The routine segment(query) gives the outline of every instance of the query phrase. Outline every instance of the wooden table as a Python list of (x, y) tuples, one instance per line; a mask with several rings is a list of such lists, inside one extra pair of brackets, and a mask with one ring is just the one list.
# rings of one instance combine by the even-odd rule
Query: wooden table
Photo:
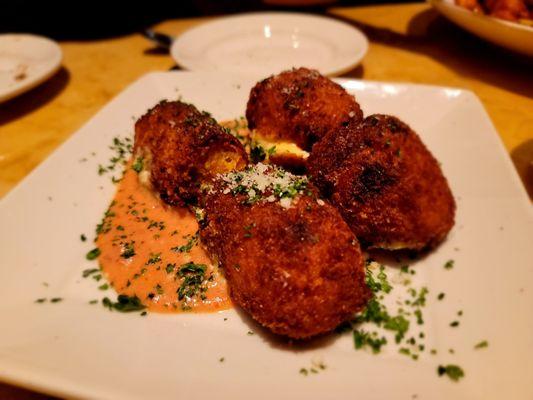
[[(533, 199), (533, 65), (530, 60), (509, 54), (477, 39), (444, 20), (425, 4), (406, 4), (330, 9), (329, 14), (348, 21), (364, 31), (370, 41), (369, 51), (361, 65), (344, 76), (395, 82), (411, 82), (450, 86), (469, 89), (477, 94), (486, 108), (530, 194)], [(153, 51), (151, 44), (137, 33), (122, 37), (92, 42), (61, 42), (64, 55), (63, 68), (48, 82), (28, 93), (0, 106), (0, 197), (5, 194), (110, 100), (132, 82), (149, 71), (166, 71), (175, 65), (170, 56)], [(176, 35), (208, 19), (184, 19), (164, 22), (156, 26), (157, 30)], [(41, 399), (40, 395), (0, 383), (0, 398)]]

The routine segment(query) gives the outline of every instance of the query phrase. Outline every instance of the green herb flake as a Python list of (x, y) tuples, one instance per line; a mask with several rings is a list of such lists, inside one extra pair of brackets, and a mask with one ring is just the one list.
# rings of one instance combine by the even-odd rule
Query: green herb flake
[(176, 264), (174, 264), (168, 263), (165, 269), (168, 274), (169, 272), (169, 274), (173, 272), (176, 266)]
[(438, 366), (437, 371), (438, 375), (441, 376), (445, 375), (449, 377), (452, 381), (458, 381), (465, 376), (464, 372), (461, 367), (451, 364), (449, 364), (445, 366), (440, 365)]
[(487, 340), (484, 340), (478, 343), (474, 346), (474, 349), (480, 349), (488, 347), (489, 344)]
[(136, 296), (131, 297), (126, 295), (118, 295), (116, 303), (112, 301), (106, 296), (102, 301), (103, 306), (111, 310), (115, 310), (121, 312), (125, 312), (140, 311), (145, 309), (146, 307), (141, 303), (140, 299)]
[(199, 232), (197, 232), (192, 236), (190, 237), (185, 245), (178, 246), (171, 248), (172, 251), (180, 253), (189, 252), (190, 252), (193, 247), (198, 243), (199, 236)]
[(417, 323), (418, 325), (422, 325), (424, 322), (421, 310), (419, 309), (418, 309), (414, 311), (415, 317), (416, 315)]
[(355, 349), (360, 349), (364, 348), (368, 346), (372, 351), (375, 355), (381, 351), (381, 347), (387, 343), (387, 341), (385, 337), (378, 338), (376, 334), (371, 334), (367, 332), (360, 330), (354, 330), (353, 335), (354, 345)]
[(451, 327), (458, 327), (460, 323), (459, 321), (453, 321), (449, 324), (450, 326)]
[(151, 253), (149, 258), (147, 262), (146, 261), (146, 265), (157, 264), (155, 263), (161, 262), (161, 253)]
[(135, 172), (139, 173), (143, 170), (144, 166), (144, 161), (143, 157), (137, 157), (134, 162), (132, 166), (132, 168)]
[(50, 301), (52, 303), (57, 303), (63, 301), (63, 299), (59, 297), (55, 297), (57, 298), (51, 298)]
[(444, 264), (444, 268), (448, 270), (453, 268), (454, 266), (454, 260), (449, 260)]
[(183, 280), (180, 286), (177, 291), (179, 300), (186, 298), (190, 299), (197, 295), (202, 291), (203, 285), (205, 278), (205, 274), (208, 267), (204, 264), (196, 264), (191, 262), (181, 265), (181, 266), (177, 273), (178, 277), (183, 278)]
[(107, 290), (109, 289), (109, 285), (106, 283), (103, 284), (98, 287), (99, 290), (105, 291), (103, 290)]
[(88, 239), (87, 238), (85, 234), (81, 234), (80, 236), (80, 240), (83, 242), (84, 242)]
[(40, 299), (36, 299), (35, 302), (36, 303), (44, 303), (46, 300), (46, 298), (38, 298)]
[(438, 300), (440, 301), (444, 299), (445, 297), (445, 293), (442, 293), (441, 291), (437, 297)]
[(309, 372), (306, 368), (301, 368), (299, 371), (300, 374), (304, 376), (308, 376)]
[(83, 278), (86, 278), (95, 273), (99, 271), (99, 268), (90, 268), (92, 269), (87, 269), (83, 270), (82, 275)]
[(395, 339), (396, 343), (400, 343), (403, 338), (408, 330), (410, 325), (409, 320), (402, 316), (403, 315), (399, 315), (394, 317), (390, 317), (385, 323), (384, 328), (388, 330), (396, 332)]
[(97, 259), (101, 252), (99, 248), (95, 248), (91, 250), (86, 254), (86, 259), (91, 261)]
[(136, 253), (135, 254), (134, 243), (136, 242), (132, 241), (130, 242), (125, 244), (122, 250), (121, 257), (125, 259), (127, 259), (133, 257)]
[(90, 299), (89, 304), (94, 305), (92, 304), (97, 304), (98, 302), (98, 300), (94, 299), (95, 300), (91, 300)]

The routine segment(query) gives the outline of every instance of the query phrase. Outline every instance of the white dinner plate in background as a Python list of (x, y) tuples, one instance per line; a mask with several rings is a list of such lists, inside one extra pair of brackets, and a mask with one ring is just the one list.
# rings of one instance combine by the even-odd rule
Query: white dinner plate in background
[(451, 21), (466, 30), (485, 40), (510, 50), (524, 54), (524, 55), (533, 56), (533, 27), (477, 13), (455, 4), (453, 0), (427, 0), (431, 5), (442, 14)]
[(297, 13), (268, 12), (244, 14), (219, 19), (201, 25), (183, 33), (174, 42), (171, 48), (171, 55), (180, 66), (193, 71), (221, 71), (242, 73), (258, 76), (267, 76), (292, 67), (305, 66), (319, 70), (322, 74), (337, 75), (353, 69), (363, 59), (368, 47), (368, 42), (365, 36), (357, 29), (345, 23), (326, 17)]
[(61, 49), (57, 43), (47, 38), (28, 34), (4, 34), (0, 36), (0, 102), (10, 99), (34, 87), (43, 82), (53, 75), (60, 67), (62, 59), (62, 53)]

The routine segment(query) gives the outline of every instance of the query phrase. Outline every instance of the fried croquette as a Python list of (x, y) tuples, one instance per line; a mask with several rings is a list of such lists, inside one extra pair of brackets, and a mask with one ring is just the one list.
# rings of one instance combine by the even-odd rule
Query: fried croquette
[(217, 178), (213, 189), (206, 195), (205, 218), (200, 231), (202, 241), (224, 270), (232, 299), (258, 322), (275, 333), (297, 339), (304, 339), (330, 331), (362, 309), (371, 295), (366, 285), (362, 254), (357, 240), (336, 209), (328, 203), (318, 198), (317, 189), (303, 177), (297, 177), (280, 169), (259, 164), (237, 173), (230, 173)]
[[(243, 168), (248, 164), (248, 158), (242, 145), (238, 140), (224, 131), (209, 114), (199, 111), (192, 105), (177, 101), (162, 101), (139, 119), (135, 125), (135, 133), (134, 156), (136, 160), (142, 160), (141, 164), (149, 176), (147, 179), (165, 202), (172, 205), (197, 204), (201, 185), (211, 180), (216, 174)], [(145, 176), (143, 171), (140, 176)]]
[(253, 131), (254, 138), (259, 141), (263, 140), (272, 143), (295, 143), (302, 151), (309, 151), (314, 143), (321, 139), (327, 132), (340, 127), (351, 121), (360, 121), (363, 117), (362, 112), (354, 97), (346, 92), (344, 88), (327, 78), (320, 75), (317, 71), (303, 68), (283, 72), (259, 82), (252, 88), (247, 105), (246, 116), (249, 126)]
[(451, 191), (438, 163), (413, 130), (397, 118), (384, 115), (371, 115), (360, 124), (352, 124), (337, 131), (331, 132), (314, 146), (307, 164), (308, 173), (323, 195), (331, 200), (362, 244), (374, 248), (419, 250), (435, 246), (444, 239), (454, 224), (455, 202)]

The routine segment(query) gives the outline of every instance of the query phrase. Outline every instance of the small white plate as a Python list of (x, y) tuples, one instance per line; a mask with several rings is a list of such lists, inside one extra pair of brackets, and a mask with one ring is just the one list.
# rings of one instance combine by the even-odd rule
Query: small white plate
[(26, 34), (5, 34), (0, 36), (0, 102), (10, 99), (34, 87), (43, 82), (53, 75), (60, 67), (62, 59), (62, 51), (57, 43), (44, 37)]
[(521, 53), (529, 56), (533, 56), (533, 28), (522, 24), (512, 22), (482, 14), (476, 13), (463, 7), (457, 6), (453, 0), (428, 0), (429, 3), (443, 15), (451, 21), (466, 30), (485, 40), (513, 51)]
[[(447, 241), (413, 266), (417, 273), (411, 277), (416, 287), (426, 286), (429, 290), (424, 316), (426, 350), (416, 362), (388, 346), (378, 355), (355, 349), (351, 335), (333, 335), (307, 346), (282, 346), (235, 309), (213, 314), (119, 314), (87, 301), (113, 295), (112, 291), (100, 292), (95, 281), (81, 278), (82, 270), (97, 266), (84, 258), (93, 245), (94, 228), (106, 210), (116, 189), (109, 176), (97, 174), (99, 164), (107, 165), (114, 152), (108, 148), (115, 136), (132, 136), (134, 121), (160, 100), (182, 98), (212, 113), (219, 121), (243, 115), (249, 92), (256, 79), (213, 73), (168, 72), (150, 74), (140, 79), (107, 105), (0, 202), (0, 379), (65, 397), (108, 399), (272, 399), (329, 399), (358, 398), (371, 400), (392, 399), (439, 399), (470, 400), (533, 399), (530, 364), (533, 357), (533, 254), (531, 248), (533, 233), (533, 209), (510, 160), (480, 101), (470, 91), (430, 86), (338, 79), (339, 83), (355, 95), (366, 115), (378, 112), (397, 115), (414, 128), (441, 163), (458, 203), (456, 225)], [(465, 378), (457, 383), (436, 374), (438, 364), (458, 364), (465, 369)], [(328, 368), (315, 375), (303, 376), (298, 371), (319, 358)], [(36, 298), (62, 297), (63, 302), (35, 304)], [(449, 327), (459, 309), (464, 311), (459, 328)], [(472, 348), (483, 339), (489, 341), (489, 348), (477, 351)], [(450, 258), (456, 261), (451, 271), (442, 267)], [(445, 300), (437, 301), (438, 292), (446, 292)], [(433, 347), (439, 351), (435, 356), (428, 353)], [(80, 241), (81, 233), (87, 235), (87, 242)]]
[(347, 24), (330, 18), (296, 13), (250, 13), (220, 19), (201, 25), (182, 34), (174, 42), (171, 48), (171, 55), (180, 66), (193, 71), (229, 71), (264, 77), (294, 67), (305, 66), (316, 69), (327, 75), (335, 75), (351, 70), (359, 63), (367, 51), (368, 42), (365, 36), (357, 29)]

